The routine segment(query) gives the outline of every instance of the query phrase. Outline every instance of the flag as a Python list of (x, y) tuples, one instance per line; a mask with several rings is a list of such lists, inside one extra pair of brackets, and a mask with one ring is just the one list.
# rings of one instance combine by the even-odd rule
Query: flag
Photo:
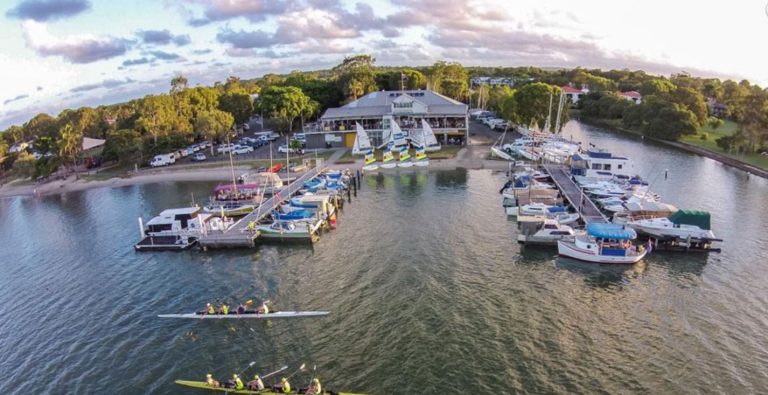
[(405, 81), (408, 81), (409, 79), (407, 75), (405, 75), (402, 71), (401, 73), (401, 79)]

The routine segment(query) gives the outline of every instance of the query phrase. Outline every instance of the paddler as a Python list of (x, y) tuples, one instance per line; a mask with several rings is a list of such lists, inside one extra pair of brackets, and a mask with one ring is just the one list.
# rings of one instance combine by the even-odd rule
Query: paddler
[(253, 380), (248, 383), (248, 388), (251, 390), (257, 391), (261, 391), (265, 389), (265, 387), (263, 382), (258, 374), (256, 374)]
[(245, 314), (246, 310), (246, 308), (244, 304), (240, 303), (237, 308), (237, 314)]
[(233, 380), (235, 385), (235, 389), (238, 390), (242, 390), (244, 389), (244, 385), (242, 381), (239, 377), (238, 374), (233, 374)]
[(266, 301), (263, 301), (261, 305), (257, 308), (257, 313), (260, 314), (269, 314), (269, 309), (267, 306)]
[(229, 307), (226, 303), (222, 303), (222, 304), (219, 311), (221, 315), (222, 314), (225, 315), (229, 314)]
[(274, 385), (273, 387), (273, 391), (278, 392), (286, 393), (290, 393), (291, 392), (291, 388), (290, 384), (287, 379), (287, 378), (283, 377), (281, 380), (281, 384), (279, 385)]
[(318, 378), (314, 378), (310, 386), (306, 391), (306, 395), (318, 395), (322, 394), (322, 388), (320, 382)]
[(218, 388), (220, 387), (220, 383), (214, 379), (212, 373), (211, 375), (210, 373), (206, 375), (206, 384), (211, 387), (214, 388)]
[(211, 303), (207, 303), (206, 308), (206, 313), (210, 315), (214, 315), (216, 313), (215, 309), (212, 305)]

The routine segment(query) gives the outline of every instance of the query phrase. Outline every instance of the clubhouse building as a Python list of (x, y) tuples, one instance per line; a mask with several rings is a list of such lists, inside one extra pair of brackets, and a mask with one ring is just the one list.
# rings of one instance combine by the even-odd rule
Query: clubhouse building
[(306, 133), (307, 146), (311, 148), (328, 147), (353, 147), (356, 134), (355, 122), (359, 122), (364, 127), (374, 146), (383, 145), (383, 139), (391, 130), (392, 122), (396, 122), (407, 136), (421, 131), (421, 120), (425, 119), (431, 126), (440, 144), (465, 144), (468, 138), (468, 105), (428, 90), (417, 90), (415, 91), (379, 91), (370, 93), (341, 107), (326, 110), (315, 129)]

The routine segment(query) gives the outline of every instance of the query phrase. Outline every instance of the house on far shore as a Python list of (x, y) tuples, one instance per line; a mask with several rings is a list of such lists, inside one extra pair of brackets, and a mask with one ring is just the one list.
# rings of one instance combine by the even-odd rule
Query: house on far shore
[(622, 97), (627, 100), (632, 101), (636, 104), (641, 104), (642, 102), (642, 96), (639, 92), (635, 91), (627, 91), (625, 92), (616, 92), (616, 94), (620, 97)]
[(707, 103), (710, 115), (718, 118), (722, 118), (726, 116), (728, 112), (728, 106), (724, 104), (719, 102), (713, 98), (707, 98)]
[(589, 93), (589, 89), (585, 87), (581, 89), (573, 88), (575, 87), (568, 85), (559, 87), (562, 91), (571, 102), (574, 106), (579, 100), (584, 95)]

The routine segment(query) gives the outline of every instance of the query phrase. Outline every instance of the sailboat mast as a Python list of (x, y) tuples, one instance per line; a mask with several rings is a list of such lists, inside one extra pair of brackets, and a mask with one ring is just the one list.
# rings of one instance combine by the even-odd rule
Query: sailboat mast
[(550, 92), (549, 101), (549, 105), (547, 118), (545, 122), (544, 131), (546, 132), (550, 132), (551, 126), (552, 105), (553, 97), (551, 90)]
[(230, 145), (229, 131), (227, 134), (227, 145), (229, 149), (229, 156), (230, 166), (233, 183), (234, 192), (234, 196), (236, 197), (238, 196), (237, 183), (235, 177), (233, 162), (232, 153), (232, 148)]
[(554, 132), (557, 133), (559, 132), (561, 124), (561, 114), (564, 104), (564, 95), (561, 89), (558, 106), (557, 117), (556, 119)]

